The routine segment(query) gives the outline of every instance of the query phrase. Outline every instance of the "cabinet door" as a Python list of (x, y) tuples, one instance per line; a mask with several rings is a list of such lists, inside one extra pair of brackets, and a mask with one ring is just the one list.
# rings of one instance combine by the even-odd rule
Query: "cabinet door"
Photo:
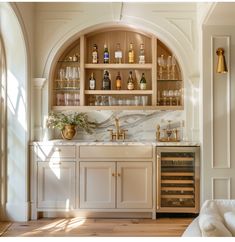
[(80, 162), (80, 208), (115, 208), (115, 162)]
[(41, 208), (69, 209), (75, 208), (75, 162), (59, 162), (55, 163), (51, 162), (38, 162), (38, 207)]
[(152, 162), (117, 162), (117, 208), (152, 208)]

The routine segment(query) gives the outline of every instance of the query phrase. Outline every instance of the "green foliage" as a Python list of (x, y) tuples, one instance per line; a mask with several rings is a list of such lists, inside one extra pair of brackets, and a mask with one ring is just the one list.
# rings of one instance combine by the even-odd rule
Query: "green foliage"
[(55, 112), (51, 112), (48, 117), (47, 122), (47, 127), (50, 128), (57, 128), (61, 130), (63, 130), (65, 125), (69, 125), (68, 124), (72, 125), (76, 125), (77, 127), (82, 129), (88, 133), (92, 134), (92, 129), (95, 128), (95, 123), (89, 121), (88, 118), (87, 114), (83, 113), (76, 113), (78, 112), (71, 113)]

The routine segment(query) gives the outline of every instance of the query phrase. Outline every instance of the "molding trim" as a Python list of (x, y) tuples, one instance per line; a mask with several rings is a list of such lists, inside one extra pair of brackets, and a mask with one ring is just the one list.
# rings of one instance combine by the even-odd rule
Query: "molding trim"
[[(231, 177), (227, 178), (228, 177), (212, 177), (211, 179), (212, 183), (212, 187), (211, 185), (212, 191), (212, 196), (211, 198), (212, 200), (217, 199), (231, 199)], [(227, 198), (216, 198), (215, 195), (215, 189), (216, 191), (215, 183), (216, 179), (217, 181), (219, 180), (223, 180), (227, 181), (227, 196), (228, 194)]]
[[(211, 61), (212, 59), (211, 66), (211, 121), (212, 119), (211, 128), (211, 167), (214, 168), (231, 168), (231, 134), (230, 136), (231, 131), (230, 126), (231, 104), (230, 91), (231, 93), (231, 87), (230, 82), (231, 84), (230, 65), (230, 53), (231, 51), (230, 36), (222, 35), (213, 35), (215, 36), (211, 36)], [(220, 75), (225, 75), (225, 80), (227, 84), (226, 90), (227, 94), (226, 96), (227, 120), (227, 128), (226, 132), (227, 140), (226, 139), (227, 145), (227, 165), (223, 166), (216, 166), (214, 160), (215, 154), (214, 156), (215, 151), (214, 136), (214, 86), (215, 74), (214, 76), (215, 69), (214, 71), (215, 62), (217, 59), (215, 51), (216, 48), (221, 46), (215, 46), (215, 40), (223, 40), (227, 50), (225, 54), (227, 62), (228, 72), (229, 73), (223, 74)]]
[(46, 78), (33, 78), (33, 87), (36, 88), (42, 89), (46, 81)]

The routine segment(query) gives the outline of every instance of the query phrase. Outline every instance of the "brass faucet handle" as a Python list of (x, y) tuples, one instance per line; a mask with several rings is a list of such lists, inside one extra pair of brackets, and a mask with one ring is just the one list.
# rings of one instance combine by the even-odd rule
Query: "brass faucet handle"
[(116, 140), (116, 135), (117, 137), (116, 133), (114, 133), (113, 129), (108, 129), (107, 131), (111, 132), (110, 133), (110, 139), (111, 141)]

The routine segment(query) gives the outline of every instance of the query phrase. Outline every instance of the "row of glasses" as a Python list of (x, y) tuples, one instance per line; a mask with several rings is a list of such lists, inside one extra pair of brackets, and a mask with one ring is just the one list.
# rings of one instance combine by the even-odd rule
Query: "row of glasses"
[(57, 86), (58, 89), (79, 89), (80, 87), (80, 71), (79, 67), (75, 66), (67, 66), (64, 68), (60, 68), (58, 73)]
[(170, 55), (166, 58), (165, 59), (164, 55), (161, 55), (157, 60), (159, 67), (159, 79), (163, 80), (164, 78), (165, 80), (164, 73), (164, 69), (166, 69), (167, 76), (166, 79), (170, 80), (170, 79), (175, 80), (176, 76), (175, 77), (176, 65), (176, 61), (175, 56), (170, 56)]
[(68, 92), (64, 93), (57, 93), (56, 96), (56, 102), (57, 106), (79, 106), (80, 104), (80, 95), (79, 93), (75, 93)]
[(147, 106), (148, 104), (148, 96), (135, 96), (132, 98), (127, 98), (129, 99), (124, 98), (114, 97), (112, 96), (96, 95), (94, 99), (95, 100), (90, 100), (90, 105), (93, 106), (93, 105), (98, 106), (142, 106)]
[(181, 89), (171, 90), (166, 89), (161, 91), (158, 91), (157, 102), (158, 100), (158, 105), (168, 106), (177, 106), (181, 105), (181, 98), (182, 92), (181, 94)]

